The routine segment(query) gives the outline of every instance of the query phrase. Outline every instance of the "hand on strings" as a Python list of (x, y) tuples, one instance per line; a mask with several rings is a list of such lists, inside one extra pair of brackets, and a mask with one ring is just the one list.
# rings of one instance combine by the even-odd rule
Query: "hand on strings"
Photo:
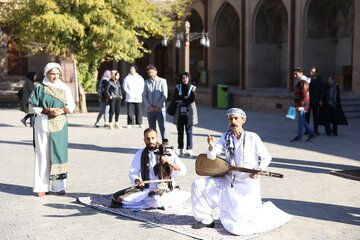
[(207, 141), (209, 145), (209, 151), (212, 151), (215, 145), (215, 138), (209, 134), (208, 133)]
[(161, 156), (161, 162), (162, 164), (169, 163), (170, 164), (169, 158), (165, 155), (166, 156)]

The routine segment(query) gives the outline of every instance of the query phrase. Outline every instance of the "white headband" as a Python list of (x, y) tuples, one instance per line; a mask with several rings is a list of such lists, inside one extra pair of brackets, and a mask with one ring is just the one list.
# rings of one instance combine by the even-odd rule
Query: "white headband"
[(61, 66), (57, 63), (51, 62), (47, 64), (44, 69), (44, 75), (45, 77), (47, 73), (54, 68), (58, 68), (61, 72)]
[(228, 110), (226, 114), (227, 118), (228, 117), (233, 114), (235, 114), (239, 115), (244, 118), (246, 118), (246, 114), (245, 113), (242, 109), (238, 108), (232, 108)]

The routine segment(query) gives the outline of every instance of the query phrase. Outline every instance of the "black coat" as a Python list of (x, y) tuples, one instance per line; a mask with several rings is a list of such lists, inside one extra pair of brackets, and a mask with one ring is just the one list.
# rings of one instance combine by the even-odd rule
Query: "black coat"
[(340, 93), (338, 85), (335, 86), (336, 96), (336, 97), (335, 101), (331, 102), (329, 98), (330, 94), (331, 87), (329, 85), (325, 84), (324, 89), (323, 100), (322, 98), (323, 105), (320, 107), (319, 112), (318, 118), (319, 122), (319, 125), (326, 125), (330, 124), (343, 125), (347, 125), (348, 123), (344, 113), (341, 106), (341, 102)]
[(310, 105), (312, 105), (316, 104), (316, 105), (322, 100), (323, 96), (324, 84), (322, 79), (320, 76), (316, 76), (316, 78), (315, 79), (311, 79), (309, 86), (310, 101)]

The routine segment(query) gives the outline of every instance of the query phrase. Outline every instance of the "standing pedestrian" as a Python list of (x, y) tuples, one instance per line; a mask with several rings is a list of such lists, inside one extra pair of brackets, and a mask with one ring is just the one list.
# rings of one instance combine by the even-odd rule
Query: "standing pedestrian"
[[(119, 80), (120, 76), (119, 72), (116, 70), (112, 70), (111, 73), (111, 77), (108, 83), (106, 90), (107, 97), (109, 100), (110, 108), (109, 121), (109, 125), (110, 129), (114, 128), (119, 128), (120, 126), (118, 122), (120, 113), (120, 108), (122, 96), (121, 85)], [(113, 125), (112, 122), (113, 116), (115, 118), (115, 122)]]
[[(318, 75), (318, 71), (316, 67), (314, 67), (314, 66), (310, 68), (310, 74), (311, 80), (309, 86), (309, 92), (310, 102), (309, 109), (306, 113), (306, 118), (305, 118), (307, 123), (310, 124), (311, 113), (312, 113), (313, 121), (313, 129), (315, 134), (319, 136), (320, 134), (318, 130), (318, 117), (319, 107), (322, 103), (322, 94), (324, 86), (322, 78)], [(309, 134), (306, 131), (305, 134)]]
[(308, 137), (307, 141), (310, 141), (316, 137), (318, 135), (315, 135), (309, 124), (305, 121), (305, 113), (308, 111), (309, 107), (309, 87), (310, 79), (306, 77), (303, 73), (303, 70), (300, 68), (296, 68), (294, 71), (294, 77), (296, 81), (295, 92), (295, 96), (294, 101), (297, 112), (298, 118), (298, 127), (297, 136), (291, 140), (291, 142), (300, 141), (301, 141), (304, 133), (304, 128), (307, 133), (309, 133), (309, 137)]
[(341, 102), (340, 91), (335, 79), (331, 76), (329, 76), (326, 83), (324, 91), (323, 104), (320, 109), (319, 118), (320, 124), (325, 126), (325, 131), (327, 136), (331, 136), (331, 134), (334, 136), (338, 136), (338, 125), (348, 125), (347, 120), (341, 106)]
[(109, 81), (111, 77), (111, 73), (110, 70), (105, 70), (105, 71), (102, 77), (98, 86), (98, 94), (100, 106), (100, 110), (95, 123), (94, 126), (98, 128), (100, 126), (99, 122), (102, 116), (104, 116), (104, 127), (109, 127), (109, 111), (110, 109), (109, 100), (107, 96), (106, 91), (108, 84)]
[(26, 115), (26, 116), (20, 120), (25, 126), (27, 126), (26, 122), (30, 117), (30, 126), (33, 127), (34, 115), (33, 113), (29, 113), (29, 98), (33, 90), (35, 85), (34, 84), (36, 77), (37, 77), (35, 72), (29, 72), (26, 74), (26, 78), (22, 89), (22, 97), (20, 103), (20, 110), (27, 114)]
[[(173, 123), (176, 124), (178, 133), (178, 148), (179, 154), (193, 155), (193, 139), (192, 141), (193, 135), (192, 136), (193, 125), (198, 124), (198, 118), (196, 105), (195, 100), (195, 95), (196, 87), (191, 84), (191, 76), (189, 72), (185, 72), (181, 74), (181, 83), (176, 85), (173, 97), (176, 102), (178, 103), (177, 108), (175, 115), (173, 119)], [(184, 129), (186, 133), (186, 152), (184, 149)]]
[(149, 128), (156, 129), (156, 121), (158, 124), (163, 142), (167, 142), (167, 134), (165, 126), (166, 118), (166, 113), (165, 102), (167, 98), (168, 94), (168, 88), (167, 84), (166, 79), (158, 77), (156, 66), (149, 64), (146, 69), (149, 77), (145, 82), (143, 97), (149, 125)]
[(131, 128), (135, 124), (142, 128), (143, 127), (142, 122), (142, 96), (144, 89), (144, 79), (137, 72), (137, 68), (134, 64), (130, 67), (130, 71), (123, 81), (123, 88), (126, 94), (126, 98), (125, 99), (127, 103), (127, 125), (124, 127)]
[(34, 191), (39, 197), (43, 197), (47, 192), (51, 191), (55, 192), (59, 195), (65, 195), (66, 181), (68, 171), (68, 127), (67, 114), (72, 113), (75, 108), (75, 103), (70, 88), (60, 79), (61, 69), (60, 65), (51, 61), (44, 67), (44, 78), (41, 84), (37, 85), (31, 95), (29, 101), (31, 111), (36, 114), (34, 125), (35, 156)]

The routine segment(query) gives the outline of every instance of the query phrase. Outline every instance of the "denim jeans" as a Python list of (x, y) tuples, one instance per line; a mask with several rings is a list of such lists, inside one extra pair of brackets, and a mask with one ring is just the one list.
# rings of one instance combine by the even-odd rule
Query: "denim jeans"
[(191, 125), (187, 125), (180, 123), (179, 122), (177, 126), (178, 134), (178, 149), (184, 149), (184, 129), (185, 129), (187, 141), (186, 144), (187, 142), (186, 148), (187, 150), (191, 150), (193, 147), (192, 136), (192, 132), (193, 126)]
[(166, 116), (166, 111), (164, 108), (162, 111), (152, 112), (147, 112), (147, 116), (149, 125), (149, 127), (156, 130), (156, 122), (157, 120), (160, 131), (162, 139), (162, 140), (167, 139), (167, 133), (165, 128)]
[(305, 131), (310, 135), (314, 134), (313, 130), (311, 128), (309, 123), (305, 120), (306, 114), (307, 113), (303, 110), (299, 110), (301, 111), (298, 111), (298, 127), (297, 138), (298, 136), (301, 140), (304, 132), (304, 127), (305, 129)]
[(109, 120), (109, 114), (110, 106), (108, 102), (104, 100), (101, 100), (100, 103), (100, 110), (96, 120), (97, 124), (99, 122), (102, 116), (104, 116), (104, 123), (107, 123)]

